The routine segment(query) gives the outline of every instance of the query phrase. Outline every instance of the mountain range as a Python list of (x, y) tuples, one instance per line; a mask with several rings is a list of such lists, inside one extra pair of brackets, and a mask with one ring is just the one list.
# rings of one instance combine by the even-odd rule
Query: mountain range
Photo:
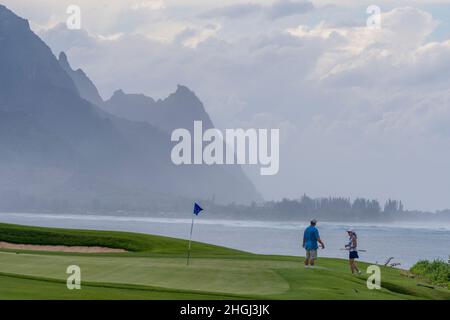
[(214, 125), (201, 102), (193, 92), (184, 86), (178, 85), (176, 91), (163, 100), (156, 100), (141, 94), (128, 94), (118, 89), (108, 101), (103, 100), (95, 85), (81, 69), (73, 70), (65, 53), (61, 53), (57, 59), (49, 48), (30, 28), (28, 21), (19, 17), (4, 6), (0, 6), (0, 209), (12, 210), (70, 208), (97, 208), (157, 210), (173, 202), (201, 199), (213, 199), (219, 203), (246, 203), (262, 200), (258, 192), (239, 166), (201, 165), (175, 166), (170, 159), (170, 152), (174, 143), (170, 141), (170, 132), (176, 128), (192, 128), (195, 120), (202, 120), (205, 129)]

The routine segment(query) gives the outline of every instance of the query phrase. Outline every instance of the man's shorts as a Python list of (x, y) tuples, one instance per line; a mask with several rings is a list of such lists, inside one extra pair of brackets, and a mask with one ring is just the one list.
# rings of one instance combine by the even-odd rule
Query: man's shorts
[(306, 259), (308, 260), (312, 260), (310, 259), (316, 260), (317, 258), (317, 249), (313, 250), (306, 250)]
[(359, 258), (357, 251), (350, 251), (349, 254), (349, 259), (355, 259)]

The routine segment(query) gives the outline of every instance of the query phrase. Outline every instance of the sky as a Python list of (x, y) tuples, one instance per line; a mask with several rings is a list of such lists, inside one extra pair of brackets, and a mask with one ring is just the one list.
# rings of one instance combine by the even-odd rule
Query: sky
[[(280, 128), (280, 172), (274, 176), (259, 176), (259, 167), (244, 167), (266, 200), (300, 197), (304, 193), (314, 197), (325, 196), (366, 197), (383, 201), (388, 198), (401, 199), (407, 209), (439, 210), (450, 206), (450, 0), (403, 1), (321, 0), (208, 1), (204, 0), (88, 0), (1, 0), (0, 2), (30, 21), (31, 28), (48, 43), (56, 55), (62, 50), (66, 52), (73, 67), (82, 68), (97, 85), (103, 98), (108, 99), (117, 88), (130, 93), (144, 93), (155, 98), (163, 98), (175, 90), (177, 84), (186, 85), (196, 93), (219, 128)], [(81, 30), (69, 30), (66, 25), (68, 5), (78, 5), (81, 10)], [(367, 7), (377, 5), (381, 11), (380, 29), (367, 28)]]

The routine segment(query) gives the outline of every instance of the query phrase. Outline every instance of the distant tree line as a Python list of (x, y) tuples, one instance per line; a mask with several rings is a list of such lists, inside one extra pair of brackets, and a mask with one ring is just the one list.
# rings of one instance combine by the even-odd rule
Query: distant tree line
[(284, 199), (280, 201), (271, 201), (260, 204), (253, 203), (252, 205), (246, 206), (233, 204), (224, 206), (207, 203), (213, 208), (209, 210), (221, 215), (232, 217), (263, 218), (273, 220), (301, 220), (314, 218), (318, 219), (340, 221), (344, 220), (361, 221), (365, 221), (390, 220), (392, 216), (404, 212), (404, 207), (401, 201), (389, 199), (381, 206), (378, 200), (361, 198), (356, 198), (353, 202), (350, 198), (340, 197), (332, 197), (312, 198), (304, 194), (300, 199)]
[(191, 199), (153, 194), (148, 196), (145, 201), (139, 200), (130, 195), (114, 194), (107, 197), (99, 197), (94, 195), (84, 198), (64, 197), (60, 196), (50, 197), (36, 197), (15, 191), (0, 192), (0, 212), (31, 212), (42, 213), (46, 212), (82, 214), (100, 214), (128, 216), (138, 215), (182, 218), (191, 215), (193, 201), (199, 201), (206, 210), (203, 219), (244, 219), (248, 220), (305, 221), (314, 218), (324, 221), (409, 221), (413, 220), (422, 221), (450, 222), (450, 210), (427, 212), (415, 210), (405, 210), (402, 201), (390, 199), (382, 204), (376, 199), (357, 198), (353, 200), (345, 197), (329, 197), (311, 198), (305, 194), (298, 199), (283, 199), (279, 201), (269, 201), (261, 203), (253, 203), (248, 205), (230, 204), (225, 205), (216, 203), (213, 196), (210, 200)]

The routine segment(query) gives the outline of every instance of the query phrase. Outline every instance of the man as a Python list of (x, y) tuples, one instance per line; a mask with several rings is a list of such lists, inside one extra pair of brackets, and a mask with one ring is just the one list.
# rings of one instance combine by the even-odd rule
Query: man
[(314, 219), (310, 221), (310, 226), (305, 229), (303, 239), (303, 247), (306, 251), (305, 262), (305, 266), (306, 268), (310, 266), (313, 267), (314, 263), (317, 258), (317, 254), (318, 244), (319, 242), (323, 250), (325, 248), (324, 244), (320, 238), (318, 228), (317, 230), (316, 225), (317, 221)]

